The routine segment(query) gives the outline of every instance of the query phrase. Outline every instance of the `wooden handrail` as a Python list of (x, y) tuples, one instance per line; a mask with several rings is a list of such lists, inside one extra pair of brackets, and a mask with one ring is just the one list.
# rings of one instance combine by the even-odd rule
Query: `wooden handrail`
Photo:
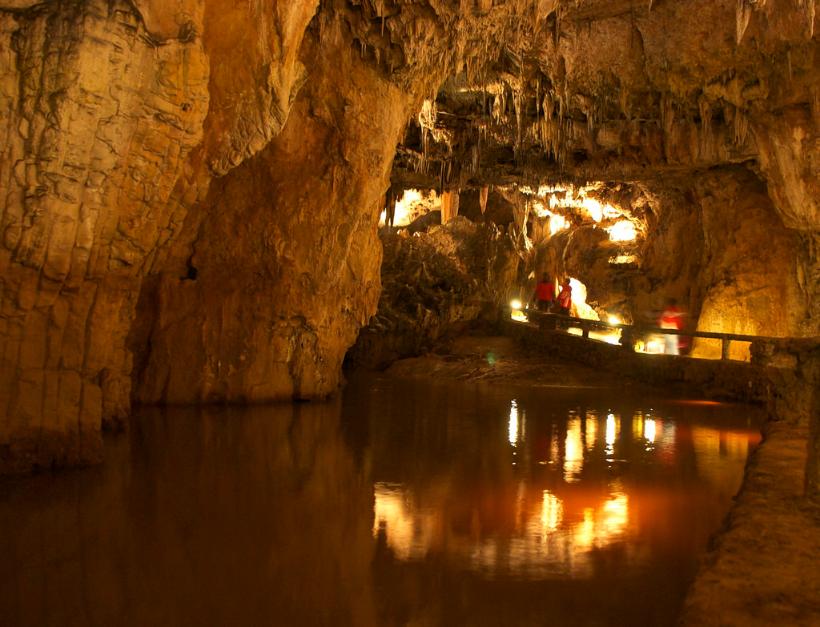
[[(527, 309), (522, 311), (530, 320), (538, 321), (540, 326), (547, 326), (540, 324), (549, 321), (557, 328), (559, 324), (568, 328), (572, 327), (582, 329), (583, 337), (588, 338), (589, 331), (594, 329), (615, 330), (622, 330), (621, 345), (633, 351), (632, 341), (638, 336), (646, 334), (661, 335), (670, 335), (708, 339), (716, 339), (721, 341), (721, 356), (724, 361), (730, 359), (729, 355), (731, 342), (735, 341), (752, 343), (757, 342), (765, 343), (781, 341), (789, 338), (780, 338), (761, 336), (754, 336), (728, 333), (666, 329), (642, 325), (612, 324), (602, 321), (598, 321)], [(511, 312), (509, 306), (506, 311)]]
[(568, 326), (608, 329), (612, 330), (619, 329), (633, 329), (642, 333), (647, 333), (693, 337), (699, 337), (709, 339), (728, 339), (734, 341), (752, 342), (757, 341), (781, 341), (790, 338), (782, 337), (754, 336), (728, 333), (666, 329), (644, 325), (612, 324), (606, 322), (542, 312), (530, 309), (521, 311), (529, 317), (535, 316), (536, 318), (553, 319), (564, 322)]

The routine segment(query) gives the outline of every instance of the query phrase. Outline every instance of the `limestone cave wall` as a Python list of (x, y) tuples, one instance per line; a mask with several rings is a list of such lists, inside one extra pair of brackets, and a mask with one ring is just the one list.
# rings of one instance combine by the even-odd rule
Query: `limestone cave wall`
[[(668, 297), (675, 297), (687, 312), (689, 329), (778, 337), (812, 336), (820, 333), (816, 316), (811, 309), (816, 285), (805, 279), (803, 267), (811, 263), (810, 252), (799, 232), (785, 227), (762, 181), (746, 168), (737, 166), (700, 172), (689, 177), (641, 183), (644, 211), (639, 212), (648, 227), (641, 241), (625, 250), (636, 253), (634, 263), (619, 266), (611, 261), (618, 248), (600, 229), (581, 231), (546, 244), (556, 251), (539, 264), (555, 274), (567, 273), (580, 279), (588, 287), (588, 300), (603, 310), (625, 314), (627, 318), (650, 325)], [(697, 356), (719, 357), (721, 347), (705, 342), (694, 351)]]
[(209, 182), (257, 151), (282, 127), (303, 71), (296, 54), (318, 2), (241, 3), (221, 2), (137, 2), (97, 0), (61, 0), (0, 2), (3, 154), (0, 163), (2, 194), (2, 314), (0, 380), (0, 468), (15, 470), (55, 464), (74, 464), (98, 460), (101, 455), (101, 424), (122, 421), (130, 408), (132, 359), (127, 343), (143, 278), (151, 271), (161, 250), (178, 236), (187, 213), (207, 191)]
[(145, 284), (142, 321), (153, 320), (151, 326), (133, 338), (134, 351), (140, 358), (135, 397), (142, 402), (190, 403), (220, 401), (265, 401), (326, 396), (338, 388), (342, 359), (360, 329), (374, 312), (380, 289), (381, 246), (377, 236), (377, 223), (395, 146), (411, 108), (412, 98), (359, 63), (351, 49), (318, 50), (306, 88), (302, 91), (281, 134), (260, 153), (212, 184), (200, 210), (185, 223), (178, 248), (169, 255), (170, 265), (179, 256), (177, 272), (164, 272), (158, 282)]
[[(456, 7), (393, 7), (337, 1), (234, 2), (230, 0), (8, 0), (0, 3), (2, 99), (2, 281), (0, 466), (6, 471), (100, 460), (102, 425), (121, 422), (129, 412), (133, 374), (137, 374), (136, 398), (150, 401), (251, 400), (326, 395), (337, 386), (342, 355), (376, 305), (379, 286), (375, 222), (398, 135), (410, 112), (458, 65), (491, 53), (475, 44), (486, 34), (503, 41), (529, 11), (511, 4), (468, 11), (462, 24)], [(191, 275), (191, 282), (177, 287), (175, 280)], [(288, 127), (294, 105), (301, 108)]]
[(147, 257), (167, 233), (173, 212), (172, 193), (190, 155), (203, 139), (203, 121), (207, 113), (209, 69), (202, 46), (174, 39), (158, 46), (151, 42), (140, 18), (127, 4), (102, 2), (61, 2), (37, 5), (22, 13), (2, 11), (3, 149), (1, 164), (3, 246), (0, 255), (2, 278), (2, 362), (0, 366), (0, 465), (25, 468), (40, 461), (74, 463), (101, 458), (100, 424), (103, 418), (122, 418), (129, 409), (129, 358), (125, 343)]
[(375, 317), (361, 330), (356, 343), (346, 356), (349, 367), (383, 368), (397, 359), (422, 354), (435, 348), (454, 336), (496, 321), (499, 304), (507, 302), (519, 283), (520, 249), (503, 224), (501, 228), (492, 221), (477, 223), (460, 214), (443, 225), (434, 225), (424, 231), (381, 229), (380, 234), (384, 249), (384, 260), (381, 270), (383, 288)]

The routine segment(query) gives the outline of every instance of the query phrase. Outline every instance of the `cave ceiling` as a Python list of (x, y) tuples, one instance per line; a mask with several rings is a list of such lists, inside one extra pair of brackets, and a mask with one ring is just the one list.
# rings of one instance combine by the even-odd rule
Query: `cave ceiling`
[[(421, 83), (428, 96), (398, 149), (392, 182), (401, 187), (461, 188), (492, 184), (553, 182), (565, 179), (627, 181), (690, 173), (724, 164), (747, 164), (755, 170), (783, 159), (759, 154), (783, 151), (769, 144), (776, 118), (791, 114), (802, 120), (816, 118), (818, 103), (814, 3), (799, 0), (722, 2), (656, 0), (503, 2), (476, 2), (465, 12), (463, 3), (337, 2), (330, 3), (348, 16), (346, 25), (362, 57), (379, 66), (388, 77), (416, 91)], [(816, 140), (788, 151), (817, 153)], [(452, 46), (442, 48), (440, 42), (450, 39)]]

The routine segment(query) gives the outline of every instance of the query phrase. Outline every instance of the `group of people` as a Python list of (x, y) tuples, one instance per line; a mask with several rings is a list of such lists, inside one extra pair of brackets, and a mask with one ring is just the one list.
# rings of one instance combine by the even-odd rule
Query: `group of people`
[[(548, 274), (544, 273), (536, 286), (532, 299), (537, 309), (546, 312), (551, 312), (569, 316), (572, 305), (572, 289), (569, 277), (565, 278), (556, 298), (554, 282), (550, 278)], [(684, 327), (684, 312), (678, 308), (676, 299), (670, 297), (666, 302), (665, 307), (658, 320), (658, 328), (682, 331)], [(679, 355), (682, 348), (688, 348), (682, 345), (681, 337), (677, 335), (664, 335), (665, 349), (666, 354)]]
[(554, 282), (550, 280), (549, 276), (545, 273), (537, 284), (533, 296), (533, 300), (537, 308), (541, 311), (556, 313), (569, 316), (572, 304), (572, 288), (568, 277), (562, 283), (560, 291), (556, 298)]

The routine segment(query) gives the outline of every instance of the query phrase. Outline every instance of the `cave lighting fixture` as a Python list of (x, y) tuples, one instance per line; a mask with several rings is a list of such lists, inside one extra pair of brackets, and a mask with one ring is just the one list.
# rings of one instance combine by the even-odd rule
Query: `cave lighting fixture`
[(663, 335), (652, 335), (644, 340), (637, 341), (634, 345), (634, 351), (648, 354), (665, 354), (665, 343)]
[(523, 302), (519, 299), (514, 299), (510, 301), (511, 315), (511, 319), (521, 322), (528, 322), (528, 319), (526, 315), (523, 310)]

